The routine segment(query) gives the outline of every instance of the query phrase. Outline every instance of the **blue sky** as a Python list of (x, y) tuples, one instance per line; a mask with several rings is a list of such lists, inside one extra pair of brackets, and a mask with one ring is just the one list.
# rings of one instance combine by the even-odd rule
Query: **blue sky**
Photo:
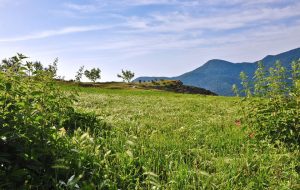
[(64, 76), (68, 79), (74, 78), (75, 73), (81, 65), (85, 65), (87, 69), (98, 67), (102, 70), (102, 81), (120, 80), (115, 76), (123, 69), (133, 70), (137, 76), (175, 76), (199, 67), (208, 60), (217, 58), (235, 62), (254, 61), (258, 60), (269, 54), (275, 54), (295, 48), (300, 47), (300, 0), (158, 0), (43, 0), (0, 0), (0, 59), (10, 57), (17, 52), (23, 53), (35, 60), (41, 60), (46, 66), (57, 57), (59, 58), (59, 75)]

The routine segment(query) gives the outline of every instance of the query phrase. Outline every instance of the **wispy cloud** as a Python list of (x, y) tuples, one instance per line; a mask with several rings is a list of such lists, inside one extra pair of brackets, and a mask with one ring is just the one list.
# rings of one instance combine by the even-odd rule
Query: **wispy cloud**
[[(126, 16), (119, 14), (119, 20), (112, 26), (92, 26), (70, 27), (57, 30), (44, 31), (36, 34), (17, 38), (5, 39), (0, 39), (0, 42), (8, 42), (43, 38), (60, 35), (98, 30), (117, 27), (117, 29), (109, 30), (109, 40), (104, 39), (83, 45), (81, 45), (81, 50), (87, 51), (115, 51), (127, 56), (130, 54), (135, 55), (141, 52), (144, 54), (165, 50), (184, 50), (202, 47), (224, 46), (230, 44), (247, 43), (252, 40), (263, 41), (273, 40), (293, 31), (299, 31), (299, 27), (295, 26), (286, 26), (279, 21), (299, 16), (300, 2), (294, 4), (277, 7), (263, 6), (260, 8), (255, 7), (244, 9), (237, 11), (235, 7), (227, 11), (222, 11), (212, 16), (200, 14), (194, 14), (193, 12), (183, 11), (151, 12), (146, 15)], [(189, 3), (193, 3), (199, 6), (204, 6), (197, 1), (185, 1), (167, 0), (163, 1), (153, 0), (124, 0), (120, 2), (132, 4), (133, 5), (156, 4), (163, 3), (187, 5)], [(95, 11), (99, 3), (102, 2), (101, 7), (110, 3), (103, 1), (95, 1), (96, 5), (88, 4), (65, 4), (70, 9), (81, 11)], [(233, 4), (241, 4), (243, 0), (224, 1), (226, 0), (216, 0), (214, 1), (204, 2), (204, 4), (222, 3)], [(251, 6), (255, 4), (269, 4), (283, 2), (279, 0), (250, 1)]]
[(65, 35), (69, 34), (87, 32), (101, 30), (107, 29), (113, 27), (111, 26), (102, 26), (93, 25), (89, 26), (74, 26), (62, 28), (55, 30), (47, 30), (43, 31), (33, 34), (16, 37), (10, 38), (0, 38), (0, 42), (13, 42), (24, 41), (28, 40), (41, 39), (56, 36)]
[(80, 4), (68, 2), (69, 3), (65, 3), (64, 6), (67, 9), (80, 12), (86, 13), (93, 12), (99, 10), (102, 6), (102, 5), (98, 3), (84, 4)]
[(148, 30), (150, 32), (175, 32), (195, 30), (203, 30), (207, 29), (214, 30), (224, 30), (241, 28), (246, 27), (259, 27), (268, 24), (274, 25), (274, 22), (289, 18), (300, 16), (300, 11), (296, 11), (300, 9), (300, 2), (292, 5), (284, 7), (275, 8), (271, 7), (265, 8), (254, 8), (241, 11), (232, 11), (216, 13), (216, 14), (212, 16), (204, 15), (196, 15), (191, 13), (185, 12), (154, 13), (150, 14), (149, 17), (141, 17), (127, 18), (128, 22), (132, 27), (136, 27), (138, 29)]
[[(289, 0), (255, 0), (246, 2), (243, 0), (215, 0), (209, 1), (187, 0), (121, 0), (116, 3), (116, 2), (104, 0), (95, 0), (87, 4), (81, 4), (71, 3), (65, 4), (65, 8), (71, 11), (75, 11), (79, 14), (93, 13), (98, 12), (108, 19), (119, 16), (119, 23), (126, 24), (132, 29), (136, 29), (135, 32), (180, 32), (192, 30), (223, 30), (236, 29), (246, 27), (257, 27), (274, 22), (293, 17), (300, 16), (300, 2)], [(152, 5), (173, 5), (177, 7), (173, 9), (161, 12), (159, 11), (149, 11), (147, 8), (142, 15), (127, 15), (126, 9), (133, 6)], [(276, 4), (290, 2), (289, 4), (277, 7)], [(103, 12), (112, 14), (103, 15)], [(73, 16), (77, 13), (73, 12)], [(203, 12), (198, 10), (203, 10)]]

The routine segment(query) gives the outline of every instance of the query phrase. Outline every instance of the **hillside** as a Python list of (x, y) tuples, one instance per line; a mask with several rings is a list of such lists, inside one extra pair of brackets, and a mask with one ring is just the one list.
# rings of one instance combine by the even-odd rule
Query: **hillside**
[[(140, 90), (156, 90), (172, 92), (190, 94), (215, 95), (213, 96), (218, 95), (208, 90), (202, 88), (191, 86), (183, 85), (182, 81), (174, 80), (158, 80), (160, 81), (142, 82), (125, 83), (123, 82), (114, 82), (94, 83), (96, 84), (90, 83), (80, 83), (79, 85), (82, 87), (89, 87), (107, 89), (121, 89)], [(68, 84), (78, 85), (76, 83), (64, 81), (59, 81)]]
[[(184, 85), (189, 85), (204, 88), (221, 95), (229, 96), (233, 94), (231, 89), (233, 84), (240, 85), (240, 80), (239, 75), (243, 70), (251, 79), (259, 61), (263, 62), (266, 67), (268, 68), (274, 64), (278, 60), (282, 62), (285, 67), (289, 67), (289, 63), (300, 58), (300, 47), (277, 55), (269, 55), (261, 60), (251, 63), (244, 62), (242, 63), (234, 63), (223, 60), (214, 59), (209, 61), (200, 67), (192, 71), (188, 72), (176, 77), (171, 77), (168, 79), (178, 80), (182, 81)], [(136, 81), (141, 80), (153, 80), (158, 79), (155, 77), (140, 77), (134, 80)], [(158, 77), (159, 80), (160, 78), (165, 78), (166, 77)]]

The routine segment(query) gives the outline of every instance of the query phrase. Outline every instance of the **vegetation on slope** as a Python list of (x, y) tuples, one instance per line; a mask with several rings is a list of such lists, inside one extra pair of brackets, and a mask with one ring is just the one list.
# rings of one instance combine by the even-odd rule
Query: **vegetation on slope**
[[(114, 82), (94, 83), (79, 83), (79, 86), (84, 87), (107, 88), (105, 89), (122, 89), (143, 90), (158, 90), (172, 92), (181, 93), (192, 94), (213, 95), (217, 95), (215, 93), (205, 89), (196, 87), (183, 85), (184, 84), (180, 81), (176, 80), (159, 80), (161, 81), (156, 81), (142, 82), (142, 81), (130, 83), (129, 82), (125, 83), (121, 82)], [(70, 82), (64, 81), (62, 82), (68, 85), (72, 84), (73, 85), (77, 83), (75, 83)]]

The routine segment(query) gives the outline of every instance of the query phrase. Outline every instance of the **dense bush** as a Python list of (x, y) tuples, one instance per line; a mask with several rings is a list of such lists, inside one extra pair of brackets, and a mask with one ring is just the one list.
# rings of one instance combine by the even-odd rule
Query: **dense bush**
[(75, 96), (62, 92), (57, 86), (52, 78), (54, 77), (52, 69), (35, 69), (30, 62), (23, 63), (26, 57), (20, 54), (1, 63), (0, 82), (0, 183), (0, 189), (47, 189), (70, 188), (72, 189), (81, 187), (85, 184), (90, 186), (97, 181), (101, 180), (104, 177), (103, 168), (105, 164), (101, 164), (104, 154), (101, 154), (101, 142), (94, 140), (93, 135), (96, 133), (101, 136), (109, 127), (98, 120), (94, 114), (80, 113), (76, 112), (72, 107), (75, 100)]
[(282, 66), (279, 61), (275, 63), (275, 65), (267, 70), (261, 62), (257, 69), (253, 80), (249, 80), (247, 76), (241, 72), (241, 76), (243, 88), (241, 94), (245, 95), (243, 107), (244, 117), (245, 121), (252, 127), (252, 136), (254, 135), (260, 139), (266, 139), (278, 143), (282, 142), (288, 145), (292, 148), (297, 147), (300, 143), (300, 68), (300, 60), (291, 63), (291, 70)]

